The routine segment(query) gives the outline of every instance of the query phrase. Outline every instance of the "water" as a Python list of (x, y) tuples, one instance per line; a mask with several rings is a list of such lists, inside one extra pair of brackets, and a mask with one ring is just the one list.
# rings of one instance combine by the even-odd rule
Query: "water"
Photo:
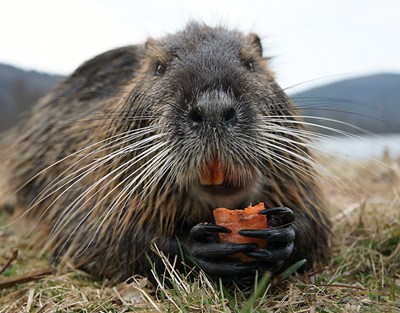
[(320, 142), (315, 144), (321, 151), (337, 155), (345, 158), (356, 159), (378, 158), (379, 159), (385, 156), (396, 158), (400, 157), (400, 134), (385, 134), (387, 135), (363, 136), (357, 136), (357, 138), (338, 137), (334, 137), (330, 139), (320, 141)]

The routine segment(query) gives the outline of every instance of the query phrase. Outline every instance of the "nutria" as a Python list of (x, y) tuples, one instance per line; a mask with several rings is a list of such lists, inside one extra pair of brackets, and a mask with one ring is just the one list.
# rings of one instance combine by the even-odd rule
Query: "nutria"
[[(316, 162), (308, 147), (309, 135), (289, 98), (278, 85), (263, 53), (259, 37), (254, 34), (245, 35), (225, 28), (190, 23), (184, 30), (158, 39), (149, 39), (145, 44), (129, 46), (106, 52), (86, 62), (46, 97), (42, 99), (16, 128), (17, 137), (7, 152), (11, 156), (7, 167), (8, 184), (15, 195), (17, 209), (37, 222), (44, 248), (51, 253), (56, 262), (64, 260), (97, 276), (121, 281), (135, 274), (150, 275), (151, 262), (162, 272), (162, 265), (149, 247), (155, 243), (168, 257), (183, 256), (187, 264), (196, 264), (212, 277), (239, 282), (253, 281), (256, 271), (277, 273), (299, 260), (306, 259), (305, 269), (324, 259), (328, 249), (330, 223), (324, 208), (315, 168)], [(231, 244), (217, 242), (217, 233), (229, 230), (213, 224), (212, 210), (218, 207), (241, 208), (263, 201), (270, 210), (263, 211), (272, 227), (257, 231), (242, 231), (243, 235), (259, 237), (269, 241), (267, 249), (255, 250), (257, 244)], [(258, 261), (243, 264), (230, 256), (238, 252), (244, 252)]]

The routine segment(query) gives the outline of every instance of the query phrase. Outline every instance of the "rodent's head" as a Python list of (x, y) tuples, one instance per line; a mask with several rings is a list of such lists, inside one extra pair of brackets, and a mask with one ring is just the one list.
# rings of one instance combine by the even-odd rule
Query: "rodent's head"
[(253, 201), (270, 177), (283, 175), (278, 171), (288, 173), (293, 165), (289, 150), (301, 150), (289, 138), (295, 134), (291, 129), (299, 128), (294, 122), (291, 103), (276, 83), (263, 55), (259, 36), (252, 34), (246, 35), (221, 28), (212, 28), (197, 24), (191, 24), (183, 31), (158, 40), (150, 39), (145, 45), (145, 57), (142, 61), (141, 68), (135, 79), (135, 86), (131, 98), (135, 98), (141, 104), (131, 110), (142, 110), (141, 117), (149, 116), (148, 123), (143, 123), (153, 131), (153, 137), (146, 143), (155, 142), (144, 149), (152, 156), (144, 166), (149, 185), (158, 184), (158, 188), (175, 188), (183, 190), (196, 201), (208, 207), (223, 206), (233, 208)]

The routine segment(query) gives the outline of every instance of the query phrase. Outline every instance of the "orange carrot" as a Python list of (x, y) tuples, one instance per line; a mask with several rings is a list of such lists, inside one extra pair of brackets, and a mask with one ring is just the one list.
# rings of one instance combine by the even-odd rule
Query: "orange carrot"
[[(218, 225), (223, 226), (231, 230), (231, 233), (219, 233), (219, 238), (220, 242), (245, 243), (257, 243), (260, 248), (266, 248), (268, 243), (264, 240), (259, 238), (254, 238), (240, 235), (237, 230), (246, 229), (263, 229), (268, 227), (267, 220), (265, 216), (257, 213), (264, 209), (264, 203), (259, 203), (258, 205), (252, 206), (251, 205), (243, 210), (231, 210), (224, 208), (218, 208), (213, 211), (215, 222)], [(255, 260), (241, 253), (234, 256), (244, 262), (250, 262)]]

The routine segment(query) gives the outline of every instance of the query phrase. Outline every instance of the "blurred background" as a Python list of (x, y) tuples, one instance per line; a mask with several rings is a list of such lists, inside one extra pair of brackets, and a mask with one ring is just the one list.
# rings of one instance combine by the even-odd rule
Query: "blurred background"
[[(149, 36), (156, 37), (182, 29), (188, 21), (193, 20), (238, 29), (244, 33), (255, 32), (262, 38), (265, 56), (272, 57), (271, 65), (276, 74), (278, 82), (303, 110), (305, 116), (319, 117), (319, 120), (305, 118), (311, 122), (317, 122), (324, 126), (315, 129), (330, 138), (319, 143), (328, 151), (341, 152), (344, 156), (355, 157), (391, 155), (400, 156), (400, 50), (400, 2), (396, 0), (375, 1), (371, 0), (331, 1), (305, 0), (301, 1), (287, 0), (274, 1), (208, 0), (133, 1), (77, 0), (64, 1), (46, 0), (14, 0), (0, 2), (0, 131), (7, 130), (36, 101), (86, 60), (109, 49), (145, 41)], [(328, 128), (333, 128), (348, 135), (336, 138), (341, 134)]]

